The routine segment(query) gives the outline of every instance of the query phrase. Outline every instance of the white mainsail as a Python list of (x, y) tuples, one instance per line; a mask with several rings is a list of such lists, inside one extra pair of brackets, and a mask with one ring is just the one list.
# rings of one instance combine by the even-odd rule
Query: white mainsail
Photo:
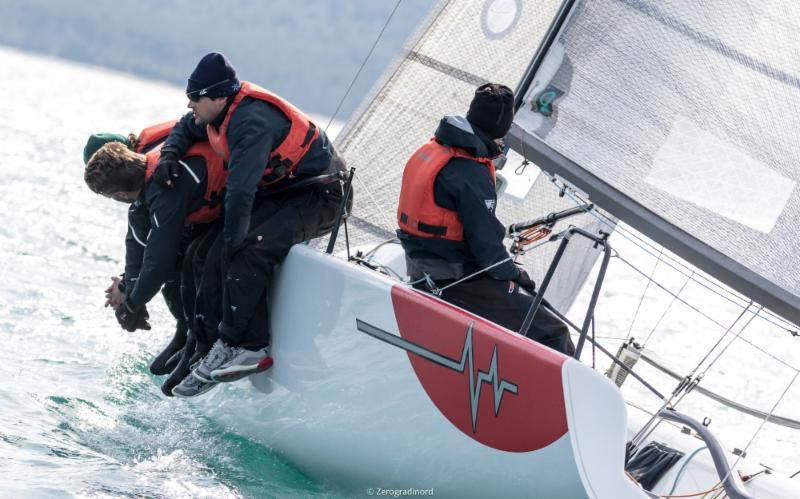
[(696, 2), (656, 2), (629, 0), (603, 0), (588, 2), (575, 2), (551, 49), (542, 53), (543, 67), (569, 65), (569, 82), (543, 81), (525, 99), (512, 134), (532, 153), (540, 166), (588, 192), (593, 200), (659, 243), (793, 323), (800, 323), (800, 265), (796, 257), (800, 194), (796, 188), (800, 175), (800, 147), (794, 136), (800, 124), (800, 73), (796, 56), (800, 47), (794, 34), (800, 12), (794, 4), (778, 1)]
[[(528, 74), (510, 143), (549, 173), (588, 193), (589, 198), (656, 242), (649, 249), (657, 279), (673, 279), (677, 307), (655, 310), (644, 330), (648, 340), (666, 314), (671, 313), (678, 329), (648, 345), (673, 355), (661, 359), (682, 375), (700, 376), (705, 387), (768, 413), (796, 418), (797, 366), (786, 354), (797, 346), (789, 334), (800, 321), (800, 287), (798, 281), (796, 220), (800, 217), (798, 146), (792, 136), (797, 129), (800, 92), (795, 31), (800, 23), (800, 9), (792, 3), (773, 1), (690, 2), (676, 1), (599, 0), (590, 2), (567, 1)], [(798, 441), (792, 431), (721, 407), (693, 392), (680, 407), (716, 417), (715, 431), (739, 449), (748, 448), (759, 433), (766, 440)], [(671, 391), (677, 383), (648, 365), (636, 369), (663, 390)], [(629, 248), (642, 245), (638, 235), (623, 227)], [(781, 460), (784, 464), (797, 459), (790, 443)], [(689, 268), (681, 258), (698, 268)], [(669, 344), (686, 345), (682, 350)]]
[[(337, 146), (358, 175), (354, 187), (358, 199), (351, 220), (351, 234), (354, 244), (374, 243), (394, 236), (396, 225), (395, 216), (403, 167), (413, 152), (430, 138), (443, 115), (465, 114), (476, 86), (489, 81), (503, 83), (513, 88), (520, 82), (534, 53), (560, 6), (560, 1), (489, 0), (484, 2), (444, 1), (433, 8), (427, 20), (409, 41), (404, 50), (337, 138)], [(561, 198), (545, 176), (536, 179), (523, 201), (507, 195), (499, 200), (497, 214), (508, 225), (573, 206), (569, 200)], [(547, 295), (548, 300), (560, 309), (567, 310), (598, 256), (587, 242), (577, 241), (570, 248)], [(541, 280), (555, 251), (555, 245), (549, 245), (523, 257), (524, 264), (535, 279)], [(509, 161), (502, 173), (514, 183), (515, 177), (534, 176), (538, 170), (533, 164), (519, 169), (519, 162)], [(593, 218), (581, 216), (569, 220), (595, 233), (600, 226)]]

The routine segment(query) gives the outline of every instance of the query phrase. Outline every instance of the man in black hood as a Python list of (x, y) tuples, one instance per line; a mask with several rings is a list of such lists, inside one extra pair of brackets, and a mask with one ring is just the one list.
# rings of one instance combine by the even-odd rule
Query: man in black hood
[(191, 111), (176, 124), (164, 144), (154, 178), (168, 188), (180, 170), (176, 162), (194, 142), (206, 140), (229, 167), (224, 200), (224, 227), (222, 236), (209, 251), (209, 259), (218, 253), (223, 267), (222, 320), (218, 325), (199, 318), (194, 327), (199, 330), (218, 329), (219, 339), (192, 374), (202, 384), (233, 381), (268, 368), (273, 364), (269, 349), (270, 338), (267, 299), (276, 266), (286, 257), (292, 245), (329, 233), (333, 228), (343, 195), (339, 177), (346, 167), (323, 130), (319, 129), (307, 115), (284, 99), (250, 82), (240, 81), (231, 63), (221, 53), (209, 53), (201, 59), (188, 79), (186, 93)]
[[(480, 86), (476, 91), (466, 117), (448, 116), (442, 119), (433, 139), (416, 151), (405, 167), (398, 210), (398, 236), (405, 251), (408, 271), (417, 288), (430, 291), (432, 286), (440, 288), (479, 271), (478, 275), (443, 290), (441, 298), (509, 329), (519, 330), (535, 295), (535, 285), (526, 272), (515, 265), (503, 244), (506, 228), (496, 217), (495, 169), (492, 160), (500, 155), (502, 139), (510, 128), (514, 114), (514, 94), (507, 86), (491, 83)], [(570, 354), (574, 351), (566, 325), (541, 306), (526, 336), (563, 353)]]

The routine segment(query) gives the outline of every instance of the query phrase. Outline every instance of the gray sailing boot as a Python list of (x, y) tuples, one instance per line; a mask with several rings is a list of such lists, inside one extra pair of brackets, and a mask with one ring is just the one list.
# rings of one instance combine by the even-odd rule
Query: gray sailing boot
[(222, 340), (218, 340), (198, 367), (192, 372), (193, 376), (204, 382), (227, 382), (234, 381), (255, 373), (263, 371), (272, 366), (273, 361), (269, 354), (268, 347), (254, 351), (240, 347), (228, 346)]
[(187, 375), (179, 384), (172, 389), (172, 394), (177, 397), (186, 398), (197, 396), (207, 392), (218, 384), (215, 382), (204, 382), (191, 375)]

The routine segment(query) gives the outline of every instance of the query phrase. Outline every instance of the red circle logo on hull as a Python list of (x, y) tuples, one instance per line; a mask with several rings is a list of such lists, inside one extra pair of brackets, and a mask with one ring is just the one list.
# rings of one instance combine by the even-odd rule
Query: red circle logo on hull
[(566, 357), (532, 341), (434, 298), (399, 286), (392, 286), (392, 300), (401, 338), (387, 340), (406, 350), (416, 375), (431, 400), (445, 417), (463, 433), (492, 448), (512, 452), (527, 452), (543, 448), (557, 440), (567, 432), (567, 426), (561, 369)]

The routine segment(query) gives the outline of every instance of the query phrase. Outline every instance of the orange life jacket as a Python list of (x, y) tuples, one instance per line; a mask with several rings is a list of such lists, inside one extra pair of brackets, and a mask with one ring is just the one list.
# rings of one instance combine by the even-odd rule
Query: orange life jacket
[(227, 131), (230, 119), (235, 109), (245, 97), (264, 101), (277, 107), (291, 122), (290, 130), (284, 141), (265, 158), (265, 168), (259, 187), (275, 183), (292, 174), (300, 161), (308, 151), (312, 143), (319, 136), (319, 130), (316, 126), (304, 113), (287, 101), (276, 95), (252, 83), (243, 81), (240, 90), (233, 100), (221, 125), (217, 128), (207, 124), (208, 141), (217, 153), (224, 158), (226, 162), (230, 162), (230, 151), (227, 136)]
[[(212, 148), (207, 142), (198, 142), (189, 148), (184, 158), (196, 156), (204, 158), (207, 172), (207, 185), (202, 206), (198, 209), (188, 214), (184, 221), (184, 225), (212, 222), (220, 216), (222, 209), (222, 198), (227, 178), (228, 171), (223, 160)], [(160, 156), (161, 144), (146, 154), (147, 161), (145, 181), (149, 180), (154, 172)]]
[(434, 196), (434, 182), (439, 172), (454, 158), (466, 158), (483, 164), (491, 173), (493, 184), (496, 180), (494, 166), (490, 158), (472, 156), (467, 150), (442, 145), (433, 138), (416, 151), (407, 163), (403, 173), (397, 217), (399, 226), (403, 232), (414, 236), (428, 238), (438, 238), (455, 241), (464, 241), (463, 225), (456, 211), (444, 208), (436, 204)]
[(138, 137), (138, 143), (135, 152), (140, 153), (144, 153), (149, 146), (160, 141), (163, 142), (168, 136), (177, 120), (172, 120), (143, 129)]

